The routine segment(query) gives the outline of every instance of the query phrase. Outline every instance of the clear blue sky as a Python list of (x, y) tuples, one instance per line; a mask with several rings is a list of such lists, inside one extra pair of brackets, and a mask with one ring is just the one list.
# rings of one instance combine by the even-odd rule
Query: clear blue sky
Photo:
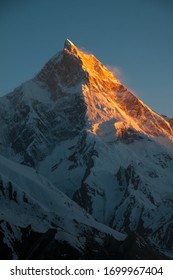
[(173, 0), (0, 0), (0, 95), (7, 93), (26, 80), (30, 79), (37, 73), (50, 57), (63, 48), (64, 41), (67, 37), (77, 46), (82, 47), (91, 52), (106, 65), (118, 67), (120, 74), (120, 80), (148, 105), (154, 110), (160, 113), (166, 114), (173, 117)]

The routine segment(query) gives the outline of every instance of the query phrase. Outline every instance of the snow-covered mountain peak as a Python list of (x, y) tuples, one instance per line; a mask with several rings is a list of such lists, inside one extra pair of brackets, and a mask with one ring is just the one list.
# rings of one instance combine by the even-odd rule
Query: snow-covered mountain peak
[(109, 127), (112, 123), (112, 129), (111, 127), (112, 134), (117, 134), (119, 137), (125, 134), (129, 129), (153, 137), (166, 135), (172, 142), (172, 129), (169, 122), (153, 111), (141, 101), (120, 82), (109, 69), (106, 68), (95, 56), (84, 51), (74, 45), (68, 38), (65, 42), (63, 53), (59, 62), (57, 69), (61, 68), (61, 72), (58, 73), (58, 77), (63, 76), (63, 85), (73, 88), (73, 92), (81, 84), (81, 95), (84, 100), (86, 108), (86, 115), (89, 126), (94, 134), (101, 135), (105, 134), (105, 131), (103, 131), (104, 123), (109, 121)]
[[(50, 59), (34, 79), (26, 82), (9, 94), (0, 98), (0, 154), (11, 160), (7, 160), (0, 156), (0, 199), (1, 205), (0, 238), (11, 236), (8, 240), (3, 241), (0, 245), (6, 243), (14, 244), (11, 240), (21, 240), (21, 232), (30, 225), (42, 235), (43, 230), (53, 229), (57, 234), (56, 252), (60, 251), (57, 246), (62, 246), (61, 241), (66, 241), (70, 246), (75, 247), (82, 242), (82, 250), (86, 251), (91, 248), (96, 252), (100, 252), (100, 248), (111, 246), (109, 233), (119, 246), (117, 239), (122, 241), (124, 237), (116, 232), (99, 225), (70, 199), (76, 202), (97, 220), (122, 233), (138, 233), (149, 244), (144, 248), (156, 247), (166, 255), (173, 257), (172, 224), (173, 202), (173, 150), (167, 147), (168, 143), (173, 146), (173, 120), (154, 112), (122, 84), (94, 55), (86, 53), (67, 39), (64, 48)], [(18, 232), (19, 237), (13, 238), (13, 231)], [(129, 246), (127, 251), (137, 256)], [(16, 165), (10, 161), (15, 161), (23, 165)], [(23, 166), (31, 166), (36, 172)], [(62, 194), (59, 190), (66, 194), (69, 198)], [(119, 249), (113, 247), (112, 252)], [(9, 224), (14, 231), (7, 227)], [(24, 237), (28, 236), (26, 230)], [(163, 145), (157, 142), (165, 142)], [(142, 257), (144, 250), (142, 246)], [(98, 241), (98, 237), (103, 246)], [(43, 178), (41, 174), (48, 179)]]
[[(62, 127), (65, 132), (68, 127), (68, 135), (74, 134), (74, 126), (77, 130), (86, 129), (100, 138), (105, 141), (111, 142), (124, 139), (130, 135), (142, 134), (153, 138), (157, 138), (158, 141), (167, 143), (169, 141), (173, 142), (173, 129), (170, 122), (165, 118), (159, 115), (153, 111), (124, 86), (94, 55), (85, 52), (76, 46), (68, 39), (66, 39), (64, 49), (51, 58), (33, 80), (23, 84), (20, 88), (20, 93), (17, 89), (8, 96), (8, 102), (16, 102), (17, 106), (20, 104), (19, 100), (23, 100), (26, 104), (27, 112), (32, 111), (28, 109), (31, 106), (35, 109), (37, 103), (44, 103), (44, 107), (49, 112), (48, 103), (49, 103), (54, 116), (54, 128), (58, 126)], [(31, 105), (31, 98), (36, 101)], [(35, 112), (40, 117), (42, 112)], [(26, 96), (25, 101), (22, 96)], [(63, 119), (63, 123), (58, 120)], [(64, 116), (63, 112), (67, 112)], [(52, 100), (57, 101), (52, 103)], [(109, 135), (108, 140), (106, 135)]]

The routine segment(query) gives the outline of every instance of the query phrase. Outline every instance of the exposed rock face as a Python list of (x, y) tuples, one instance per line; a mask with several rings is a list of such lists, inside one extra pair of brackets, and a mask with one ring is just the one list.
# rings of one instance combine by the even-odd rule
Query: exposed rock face
[[(64, 258), (68, 257), (77, 258), (101, 258), (98, 252), (102, 252), (102, 257), (111, 258), (142, 258), (141, 248), (145, 248), (145, 257), (173, 258), (173, 247), (171, 236), (172, 232), (173, 194), (173, 132), (172, 119), (159, 115), (154, 112), (125, 87), (107, 68), (92, 55), (84, 53), (67, 39), (63, 50), (52, 57), (35, 78), (23, 84), (12, 92), (0, 99), (0, 154), (10, 160), (7, 164), (1, 156), (1, 163), (0, 198), (3, 203), (1, 222), (1, 242), (5, 256), (9, 258), (48, 258), (48, 253), (54, 258), (63, 258), (62, 247), (65, 252)], [(11, 235), (9, 243), (4, 241), (10, 227), (15, 234), (16, 247), (24, 246), (34, 238), (36, 244), (40, 244), (39, 250), (35, 247), (29, 257), (27, 252), (17, 252)], [(81, 218), (74, 222), (70, 214), (69, 205), (73, 205), (74, 212), (80, 215), (83, 211), (92, 215), (95, 220), (85, 220), (85, 227)], [(66, 233), (70, 230), (65, 227), (67, 222), (59, 213), (68, 210), (72, 227), (75, 232), (75, 244), (72, 243), (72, 236)], [(19, 213), (22, 208), (25, 219), (16, 224), (12, 224), (10, 212)], [(79, 237), (88, 235), (88, 239), (82, 242), (82, 250), (77, 247)], [(32, 167), (38, 172), (31, 175), (30, 171), (24, 171), (22, 164)], [(13, 167), (6, 173), (8, 164), (11, 166), (11, 161), (21, 163), (20, 167)], [(62, 227), (65, 233), (61, 239), (56, 237), (58, 231), (57, 227)], [(115, 232), (128, 234), (126, 240), (119, 240)], [(43, 229), (34, 226), (44, 218), (46, 222)], [(96, 221), (109, 227), (111, 232), (101, 229)], [(23, 182), (20, 186), (21, 170), (29, 175), (22, 177)], [(44, 249), (42, 245), (46, 239), (49, 245)], [(100, 243), (96, 242), (94, 235), (101, 239)], [(116, 255), (111, 251), (111, 247), (116, 248)], [(32, 236), (26, 238), (29, 228)], [(43, 183), (36, 184), (40, 177)], [(42, 204), (48, 209), (48, 213), (43, 209)], [(127, 250), (132, 243), (131, 253)], [(60, 253), (56, 253), (53, 248), (57, 248)], [(66, 194), (69, 198), (64, 198), (62, 193)], [(60, 207), (63, 199), (65, 206)], [(83, 210), (77, 207), (76, 203), (81, 206)], [(33, 182), (29, 176), (35, 177)], [(111, 243), (105, 243), (108, 238)], [(28, 223), (23, 222), (27, 217)], [(34, 218), (37, 209), (38, 215)], [(96, 249), (90, 250), (90, 246)], [(50, 218), (49, 212), (53, 213)]]

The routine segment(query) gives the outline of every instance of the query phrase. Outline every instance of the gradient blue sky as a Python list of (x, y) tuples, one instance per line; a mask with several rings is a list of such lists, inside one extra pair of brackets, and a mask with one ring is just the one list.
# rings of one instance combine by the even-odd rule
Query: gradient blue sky
[(65, 39), (68, 38), (75, 44), (91, 52), (106, 65), (118, 68), (120, 73), (120, 80), (129, 88), (134, 91), (137, 96), (154, 110), (167, 115), (173, 118), (173, 23), (173, 0), (0, 0), (0, 35), (1, 39), (0, 48), (0, 95), (7, 93), (26, 80), (30, 79), (37, 73), (50, 57), (63, 48)]

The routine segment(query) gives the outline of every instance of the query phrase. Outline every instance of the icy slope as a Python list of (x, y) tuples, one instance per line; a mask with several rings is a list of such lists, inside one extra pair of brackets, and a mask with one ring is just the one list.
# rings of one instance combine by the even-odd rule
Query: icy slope
[[(162, 223), (154, 223), (154, 214), (159, 213), (161, 221), (165, 218), (164, 206), (166, 211), (168, 206), (170, 213), (173, 213), (172, 205), (173, 193), (173, 152), (155, 141), (146, 137), (136, 139), (128, 137), (125, 143), (119, 142), (115, 142), (107, 144), (103, 143), (98, 137), (91, 134), (86, 134), (79, 137), (75, 142), (67, 141), (60, 144), (39, 166), (40, 172), (45, 174), (51, 181), (83, 207), (98, 220), (123, 232), (128, 232), (138, 230), (144, 233), (144, 224), (146, 232), (149, 224), (148, 215), (152, 221), (149, 227), (154, 227), (162, 228)], [(161, 204), (163, 207), (162, 212), (157, 212)]]
[[(43, 234), (50, 229), (54, 230), (55, 239), (59, 242), (66, 242), (73, 248), (85, 254), (87, 238), (93, 238), (93, 245), (94, 242), (104, 250), (103, 244), (105, 236), (110, 236), (117, 241), (124, 240), (126, 236), (98, 223), (81, 208), (62, 193), (43, 177), (39, 175), (32, 169), (12, 162), (0, 156), (0, 210), (0, 222), (1, 234), (4, 234), (3, 242), (12, 252), (12, 258), (19, 258), (17, 247), (15, 251), (15, 242), (22, 242), (22, 233), (21, 229), (30, 226), (33, 231)], [(28, 237), (24, 236), (25, 240)]]

